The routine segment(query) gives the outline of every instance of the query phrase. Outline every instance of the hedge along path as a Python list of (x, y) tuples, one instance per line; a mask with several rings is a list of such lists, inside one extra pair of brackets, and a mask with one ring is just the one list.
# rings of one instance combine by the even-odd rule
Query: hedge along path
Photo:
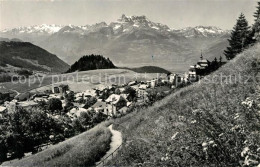
[(110, 149), (106, 152), (105, 156), (102, 157), (100, 161), (96, 163), (96, 166), (99, 167), (104, 166), (105, 162), (106, 162), (112, 159), (114, 155), (115, 155), (122, 145), (123, 139), (122, 141), (122, 136), (121, 132), (114, 130), (113, 130), (112, 126), (114, 125), (111, 125), (108, 127), (112, 134), (110, 146)]

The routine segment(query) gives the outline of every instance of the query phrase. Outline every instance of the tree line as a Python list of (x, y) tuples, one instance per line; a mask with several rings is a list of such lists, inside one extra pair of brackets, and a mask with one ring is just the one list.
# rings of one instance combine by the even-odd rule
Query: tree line
[(254, 23), (251, 28), (248, 24), (248, 22), (245, 17), (243, 13), (241, 13), (237, 20), (237, 21), (231, 33), (230, 39), (228, 39), (229, 43), (229, 45), (224, 52), (225, 56), (226, 56), (227, 60), (229, 60), (233, 59), (236, 55), (240, 53), (245, 49), (252, 45), (258, 41), (260, 41), (260, 2), (258, 2), (258, 4), (256, 12), (254, 14), (255, 19), (255, 23)]

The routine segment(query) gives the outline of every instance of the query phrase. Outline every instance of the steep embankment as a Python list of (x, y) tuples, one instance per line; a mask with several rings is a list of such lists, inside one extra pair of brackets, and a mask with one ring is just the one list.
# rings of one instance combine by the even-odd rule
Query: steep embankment
[(123, 132), (124, 143), (122, 148), (118, 155), (107, 165), (130, 166), (217, 166), (257, 166), (260, 162), (260, 91), (259, 81), (260, 53), (260, 43), (244, 52), (212, 74), (206, 77), (198, 83), (182, 89), (177, 92), (154, 104), (153, 106), (141, 111), (136, 111), (116, 121), (120, 125), (116, 128)]

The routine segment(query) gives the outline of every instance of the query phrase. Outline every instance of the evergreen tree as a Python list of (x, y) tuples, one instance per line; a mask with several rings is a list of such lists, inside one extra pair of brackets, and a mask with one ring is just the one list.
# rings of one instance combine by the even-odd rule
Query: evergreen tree
[(249, 28), (248, 23), (244, 15), (244, 14), (241, 13), (238, 19), (236, 24), (233, 29), (231, 33), (231, 36), (229, 40), (228, 38), (229, 43), (229, 47), (224, 51), (225, 57), (226, 55), (227, 60), (231, 60), (232, 59), (246, 47), (247, 47), (248, 43)]
[(255, 39), (258, 41), (260, 41), (260, 16), (255, 23), (254, 27), (255, 33)]
[(258, 4), (256, 12), (254, 14), (255, 20), (255, 24), (253, 26), (254, 33), (255, 37), (259, 42), (260, 40), (260, 2), (258, 2)]
[(215, 71), (218, 67), (218, 62), (216, 57), (215, 56), (214, 61), (212, 61), (209, 67), (208, 68), (208, 69), (210, 72)]
[(255, 43), (256, 42), (255, 35), (255, 30), (254, 25), (250, 31), (249, 31), (247, 36), (245, 40), (245, 45), (244, 43), (245, 47), (246, 47), (250, 45)]
[(214, 61), (216, 64), (217, 62), (217, 58), (215, 56)]
[(259, 18), (260, 14), (260, 2), (258, 2), (257, 11), (254, 13), (255, 21)]
[(219, 59), (219, 63), (222, 64), (222, 56), (220, 56)]

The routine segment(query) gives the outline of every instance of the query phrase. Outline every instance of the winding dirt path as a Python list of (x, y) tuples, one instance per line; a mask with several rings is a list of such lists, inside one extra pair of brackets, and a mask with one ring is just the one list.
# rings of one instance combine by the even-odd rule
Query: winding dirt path
[(122, 136), (121, 132), (114, 130), (113, 129), (111, 124), (108, 128), (109, 128), (112, 134), (110, 146), (110, 148), (105, 155), (106, 156), (103, 156), (99, 162), (96, 162), (96, 166), (99, 167), (103, 166), (102, 162), (101, 164), (102, 160), (106, 159), (104, 160), (107, 162), (109, 160), (113, 159), (112, 158), (111, 154), (113, 154), (111, 153), (115, 154), (118, 152), (116, 151), (118, 147), (122, 144)]

